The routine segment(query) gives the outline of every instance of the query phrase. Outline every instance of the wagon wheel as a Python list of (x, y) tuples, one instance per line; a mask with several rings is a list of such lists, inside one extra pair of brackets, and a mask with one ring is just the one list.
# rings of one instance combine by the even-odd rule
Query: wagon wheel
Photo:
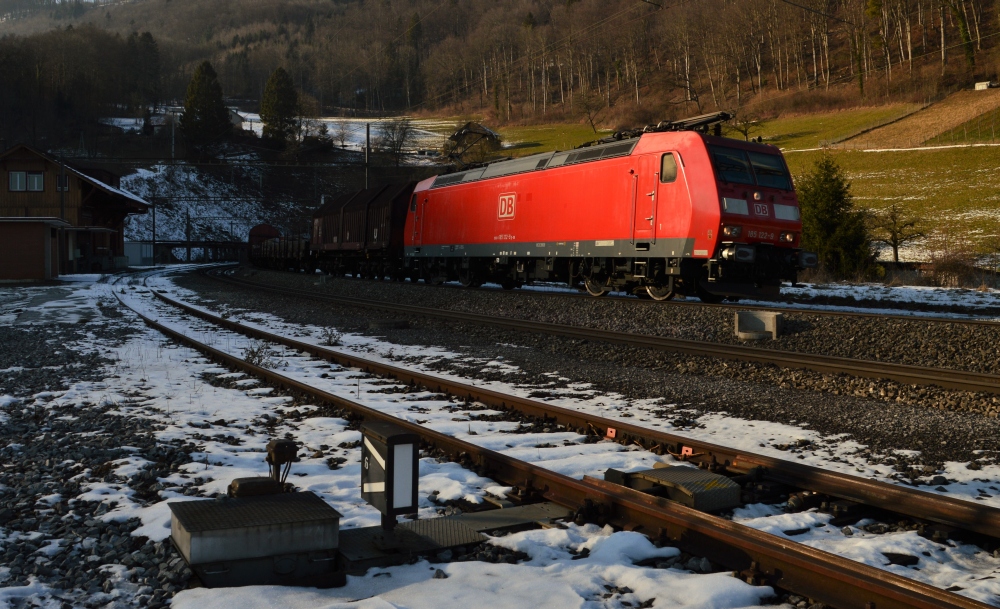
[(609, 280), (606, 280), (602, 283), (598, 280), (591, 278), (587, 278), (585, 281), (584, 286), (590, 296), (597, 297), (605, 296), (610, 291)]
[(671, 286), (660, 286), (646, 285), (646, 291), (647, 295), (654, 300), (659, 301), (664, 301), (671, 300), (675, 294)]

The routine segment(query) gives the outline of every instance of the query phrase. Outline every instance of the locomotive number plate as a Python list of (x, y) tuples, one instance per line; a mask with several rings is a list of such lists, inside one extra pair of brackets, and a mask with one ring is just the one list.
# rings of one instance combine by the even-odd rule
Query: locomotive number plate
[(499, 195), (498, 216), (498, 220), (509, 220), (515, 218), (516, 197), (516, 193), (503, 193)]

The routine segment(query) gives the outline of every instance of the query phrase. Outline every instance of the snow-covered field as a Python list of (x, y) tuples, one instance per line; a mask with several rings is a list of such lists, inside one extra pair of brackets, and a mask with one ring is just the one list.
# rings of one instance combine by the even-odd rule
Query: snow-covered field
[[(370, 135), (373, 145), (380, 136), (381, 131), (389, 119), (363, 118), (322, 117), (314, 119), (304, 119), (304, 126), (307, 134), (316, 134), (322, 125), (326, 127), (327, 133), (336, 146), (355, 151), (363, 151), (366, 141), (366, 125), (370, 125)], [(453, 131), (459, 126), (452, 123), (429, 119), (413, 119), (414, 135), (409, 151), (414, 152), (421, 150), (439, 151), (443, 145), (447, 136), (440, 133), (441, 129)], [(238, 112), (244, 119), (243, 128), (261, 137), (263, 133), (263, 126), (258, 113)]]
[[(145, 330), (109, 352), (114, 362), (101, 382), (76, 382), (66, 391), (33, 398), (38, 405), (118, 404), (120, 416), (152, 418), (162, 424), (157, 441), (181, 440), (199, 445), (193, 461), (160, 480), (159, 501), (143, 502), (124, 483), (89, 482), (85, 497), (108, 503), (104, 520), (142, 519), (136, 534), (159, 540), (169, 536), (168, 502), (189, 499), (191, 487), (209, 494), (224, 491), (231, 478), (265, 474), (264, 447), (272, 435), (290, 434), (303, 447), (290, 479), (301, 489), (315, 492), (343, 514), (343, 528), (378, 524), (379, 513), (360, 500), (358, 432), (347, 429), (345, 420), (321, 416), (315, 407), (299, 405), (243, 375), (217, 367), (189, 349), (173, 345), (156, 332)], [(475, 562), (427, 563), (377, 570), (350, 579), (346, 588), (324, 590), (266, 587), (182, 590), (173, 600), (174, 608), (289, 607), (634, 607), (655, 598), (654, 607), (752, 607), (766, 601), (771, 590), (748, 585), (724, 573), (696, 574), (679, 565), (660, 569), (633, 564), (645, 558), (677, 555), (675, 548), (657, 549), (638, 534), (570, 524), (567, 529), (529, 531), (491, 539), (493, 544), (526, 552), (531, 558), (516, 565)], [(634, 471), (671, 458), (608, 442), (587, 444), (575, 433), (508, 433), (519, 424), (473, 420), (490, 410), (469, 411), (462, 402), (449, 402), (426, 391), (386, 393), (391, 383), (275, 346), (269, 357), (279, 373), (392, 414), (573, 477), (602, 475), (607, 467)], [(970, 545), (932, 543), (912, 533), (874, 534), (863, 528), (870, 520), (842, 529), (828, 525), (829, 516), (813, 511), (786, 515), (779, 506), (753, 505), (735, 511), (735, 521), (944, 588), (958, 586), (959, 593), (1000, 606), (1000, 560)], [(758, 453), (789, 458), (778, 446), (810, 440), (793, 455), (804, 463), (892, 482), (890, 465), (870, 466), (851, 439), (827, 436), (795, 426), (741, 420), (721, 413), (701, 416), (698, 428), (677, 428), (652, 414), (664, 405), (593, 392), (588, 384), (581, 382), (554, 391), (554, 403)], [(104, 319), (97, 305), (117, 295), (163, 322), (238, 356), (258, 343), (199, 322), (180, 318), (155, 301), (147, 289), (163, 290), (183, 299), (193, 296), (164, 277), (151, 277), (149, 288), (128, 279), (114, 286), (91, 278), (63, 284), (69, 294), (46, 302), (36, 301), (46, 288), (0, 290), (0, 323), (12, 324), (28, 313), (36, 323), (140, 323), (128, 312), (122, 320)], [(505, 489), (456, 465), (425, 458), (420, 461), (420, 518), (435, 517), (451, 499), (480, 503), (487, 493), (501, 494)], [(344, 333), (338, 350), (421, 370), (440, 358), (469, 361), (468, 356), (427, 345), (418, 347), (393, 344), (376, 337)], [(1000, 508), (1000, 466), (970, 472), (963, 463), (946, 463), (947, 495)], [(328, 328), (289, 325), (274, 316), (228, 309), (230, 319), (319, 345)], [(500, 359), (488, 362), (509, 379), (490, 388), (523, 396), (567, 375), (568, 371), (551, 370), (550, 379), (528, 379), (515, 367)], [(0, 607), (11, 606), (19, 598), (39, 599), (54, 592), (36, 581), (27, 587), (0, 589)], [(149, 463), (137, 455), (114, 462), (112, 474), (127, 478)], [(892, 566), (882, 552), (906, 554), (919, 561), (912, 567)], [(18, 408), (22, 401), (0, 395), (0, 408)], [(0, 527), (0, 545), (18, 542)], [(118, 569), (128, 579), (125, 565), (93, 565), (97, 568)], [(283, 418), (275, 427), (272, 420), (297, 410), (301, 417)], [(584, 547), (590, 550), (589, 559), (572, 560)], [(439, 568), (449, 577), (433, 577)]]

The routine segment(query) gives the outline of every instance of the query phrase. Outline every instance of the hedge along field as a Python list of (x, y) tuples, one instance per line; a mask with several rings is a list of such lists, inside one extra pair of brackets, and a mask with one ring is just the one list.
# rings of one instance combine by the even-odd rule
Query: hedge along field
[[(886, 151), (829, 151), (848, 177), (857, 204), (877, 212), (895, 202), (909, 212), (923, 219), (927, 232), (933, 235), (922, 245), (928, 249), (953, 252), (970, 250), (982, 254), (997, 252), (1000, 248), (1000, 146), (975, 146), (926, 150)], [(798, 176), (811, 170), (821, 151), (786, 152), (786, 160), (793, 175)]]

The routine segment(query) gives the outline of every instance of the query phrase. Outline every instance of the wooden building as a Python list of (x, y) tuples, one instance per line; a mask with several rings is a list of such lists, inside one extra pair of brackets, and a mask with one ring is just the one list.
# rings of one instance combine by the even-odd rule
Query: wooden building
[(59, 274), (101, 272), (126, 266), (124, 251), (124, 221), (128, 214), (145, 213), (150, 207), (144, 200), (119, 188), (119, 178), (104, 170), (87, 170), (67, 164), (22, 144), (0, 153), (0, 280), (40, 280)]

